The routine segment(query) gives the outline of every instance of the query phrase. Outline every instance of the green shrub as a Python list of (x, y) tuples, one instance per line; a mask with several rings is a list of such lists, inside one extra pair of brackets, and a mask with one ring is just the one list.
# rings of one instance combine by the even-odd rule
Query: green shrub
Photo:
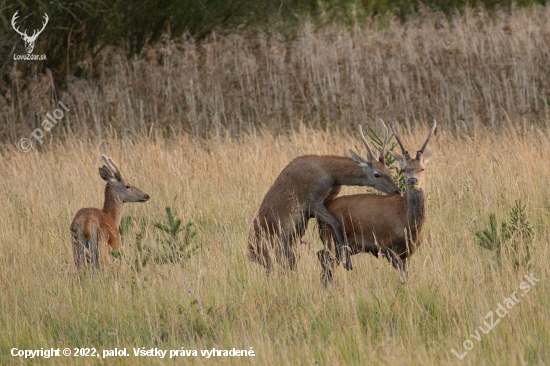
[(155, 258), (156, 263), (177, 263), (190, 258), (193, 253), (199, 248), (198, 244), (191, 245), (197, 233), (192, 222), (191, 221), (186, 224), (184, 228), (184, 235), (183, 239), (179, 239), (179, 233), (182, 232), (181, 225), (182, 221), (173, 215), (171, 207), (167, 206), (165, 209), (167, 215), (168, 225), (163, 224), (158, 222), (153, 225), (168, 235), (164, 238), (159, 240), (160, 248), (159, 253)]
[[(481, 247), (488, 250), (495, 251), (497, 259), (500, 266), (503, 255), (509, 257), (516, 268), (522, 265), (527, 265), (530, 260), (530, 245), (533, 235), (533, 229), (525, 211), (525, 205), (522, 205), (520, 200), (516, 200), (514, 205), (510, 209), (508, 222), (503, 221), (498, 225), (495, 213), (489, 214), (489, 226), (474, 233), (477, 238), (477, 244)], [(502, 249), (507, 249), (504, 253)]]
[[(389, 168), (392, 173), (392, 177), (402, 191), (405, 192), (406, 188), (406, 184), (403, 173), (401, 168), (396, 162), (392, 155), (387, 150), (394, 152), (396, 147), (399, 145), (395, 142), (396, 141), (392, 142), (393, 134), (387, 139), (386, 144), (385, 163)], [(371, 140), (376, 150), (379, 151), (382, 145), (382, 139), (374, 130), (371, 126), (367, 125), (367, 129), (366, 134)], [(399, 151), (400, 155), (402, 153)]]

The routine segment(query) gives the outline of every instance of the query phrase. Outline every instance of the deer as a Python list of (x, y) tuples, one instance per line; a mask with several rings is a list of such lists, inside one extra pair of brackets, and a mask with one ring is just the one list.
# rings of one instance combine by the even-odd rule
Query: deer
[(106, 261), (111, 251), (119, 249), (120, 241), (119, 228), (123, 213), (124, 203), (135, 202), (145, 202), (149, 200), (150, 196), (139, 189), (125, 182), (116, 164), (113, 159), (102, 154), (101, 158), (105, 163), (99, 170), (100, 177), (106, 182), (104, 193), (104, 202), (103, 209), (93, 208), (82, 208), (76, 214), (71, 224), (70, 229), (75, 263), (78, 269), (82, 268), (87, 263), (92, 263), (94, 267), (98, 267), (99, 263)]
[(25, 47), (28, 54), (32, 53), (37, 38), (45, 28), (48, 22), (49, 18), (46, 12), (44, 16), (45, 21), (41, 30), (34, 30), (32, 36), (27, 36), (27, 29), (24, 33), (20, 31), (18, 26), (16, 29), (16, 20), (18, 17), (18, 10), (17, 12), (13, 15), (11, 23), (13, 28), (17, 33), (21, 35), (25, 43)]
[(334, 231), (339, 244), (338, 257), (344, 257), (344, 268), (352, 270), (349, 252), (345, 246), (339, 223), (335, 216), (328, 211), (326, 207), (339, 193), (342, 185), (355, 186), (368, 186), (388, 194), (400, 195), (401, 191), (392, 178), (391, 172), (385, 164), (385, 151), (388, 131), (383, 121), (378, 119), (385, 131), (379, 157), (373, 153), (359, 124), (360, 135), (367, 152), (365, 160), (349, 148), (350, 157), (309, 155), (297, 157), (284, 168), (266, 194), (255, 218), (249, 235), (248, 256), (252, 261), (262, 264), (270, 272), (276, 262), (293, 271), (296, 264), (296, 244), (305, 233), (309, 219), (313, 218), (330, 226)]
[[(344, 233), (346, 244), (350, 249), (350, 254), (370, 253), (377, 257), (380, 254), (388, 260), (399, 273), (399, 279), (401, 283), (405, 283), (407, 279), (407, 262), (422, 242), (423, 228), (427, 215), (425, 191), (425, 168), (433, 153), (433, 147), (425, 149), (436, 127), (436, 119), (432, 116), (432, 127), (421, 149), (417, 151), (415, 158), (411, 158), (394, 129), (392, 121), (390, 127), (402, 151), (402, 155), (388, 151), (398, 163), (402, 170), (406, 185), (406, 191), (404, 196), (398, 195), (386, 196), (370, 194), (363, 194), (342, 196), (335, 199), (326, 206), (330, 214), (338, 219), (339, 225)], [(334, 252), (334, 228), (322, 222), (319, 226), (319, 232), (324, 248), (317, 253), (322, 268), (321, 279), (324, 284), (332, 283), (333, 273), (340, 260)]]

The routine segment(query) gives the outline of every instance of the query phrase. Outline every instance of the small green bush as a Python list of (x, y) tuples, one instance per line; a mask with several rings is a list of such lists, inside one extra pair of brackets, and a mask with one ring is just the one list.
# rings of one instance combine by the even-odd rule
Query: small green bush
[[(477, 244), (481, 247), (488, 250), (495, 251), (497, 259), (500, 265), (503, 254), (509, 256), (516, 268), (522, 265), (527, 265), (530, 260), (530, 245), (533, 234), (533, 229), (531, 224), (526, 215), (526, 206), (522, 204), (520, 200), (516, 200), (514, 205), (510, 209), (508, 222), (503, 221), (498, 225), (495, 213), (489, 214), (489, 226), (481, 230), (476, 231)], [(503, 249), (506, 249), (506, 253), (503, 253)], [(522, 246), (525, 250), (523, 255)]]
[(168, 225), (158, 222), (154, 223), (155, 227), (167, 234), (167, 237), (159, 241), (160, 247), (160, 254), (154, 259), (158, 263), (177, 263), (190, 258), (193, 253), (199, 248), (198, 244), (191, 245), (193, 240), (197, 234), (196, 230), (194, 228), (194, 223), (190, 221), (184, 226), (184, 236), (182, 240), (179, 239), (179, 233), (182, 232), (181, 226), (182, 221), (174, 216), (171, 207), (167, 206), (165, 209), (167, 215)]

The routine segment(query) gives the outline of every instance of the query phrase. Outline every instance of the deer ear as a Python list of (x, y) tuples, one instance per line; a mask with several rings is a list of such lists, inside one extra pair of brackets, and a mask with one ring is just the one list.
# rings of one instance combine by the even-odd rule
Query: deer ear
[(110, 180), (114, 180), (114, 179), (110, 170), (104, 165), (103, 167), (99, 168), (99, 173), (102, 179), (105, 181), (109, 182)]
[(354, 150), (349, 149), (349, 150), (351, 157), (356, 164), (361, 167), (365, 167), (370, 166), (369, 162), (360, 157), (360, 156), (353, 151)]
[(426, 165), (431, 158), (433, 154), (434, 148), (433, 146), (429, 148), (422, 154), (422, 163)]
[(394, 152), (390, 151), (392, 150), (387, 150), (398, 163), (402, 166), (404, 166), (406, 162), (403, 156), (398, 153)]

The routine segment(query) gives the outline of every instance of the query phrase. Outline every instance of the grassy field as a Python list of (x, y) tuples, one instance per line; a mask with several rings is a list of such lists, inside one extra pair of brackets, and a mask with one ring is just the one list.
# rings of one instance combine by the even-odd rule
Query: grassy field
[[(361, 145), (356, 135), (341, 135), (302, 127), (292, 134), (259, 133), (235, 139), (194, 140), (185, 134), (166, 141), (154, 134), (129, 140), (108, 137), (99, 143), (52, 143), (45, 154), (7, 149), (0, 157), (3, 172), (0, 183), (5, 196), (0, 205), (0, 364), (153, 364), (180, 363), (198, 364), (327, 365), (337, 364), (408, 365), (546, 365), (550, 359), (549, 251), (550, 223), (548, 152), (550, 148), (549, 129), (508, 127), (495, 136), (479, 130), (468, 136), (457, 136), (454, 132), (440, 127), (431, 142), (436, 152), (427, 169), (428, 215), (423, 244), (411, 259), (409, 283), (400, 286), (396, 272), (382, 261), (366, 255), (355, 256), (351, 273), (339, 266), (336, 285), (324, 289), (319, 280), (320, 268), (315, 252), (322, 247), (313, 224), (304, 239), (311, 245), (301, 245), (297, 271), (291, 275), (275, 274), (266, 276), (262, 268), (248, 260), (245, 253), (249, 227), (264, 195), (282, 168), (296, 156), (310, 153), (347, 155), (347, 148)], [(123, 239), (120, 259), (101, 271), (75, 274), (68, 226), (79, 207), (102, 206), (104, 184), (98, 173), (101, 152), (115, 159), (127, 180), (152, 196), (148, 203), (127, 205), (125, 213), (133, 218)], [(530, 263), (516, 266), (505, 249), (500, 262), (494, 252), (476, 245), (475, 231), (488, 226), (488, 215), (494, 211), (499, 221), (505, 220), (516, 199), (521, 199), (533, 229)], [(165, 205), (185, 222), (193, 221), (197, 236), (190, 241), (201, 246), (190, 258), (176, 263), (157, 263), (153, 257), (162, 251), (163, 233), (153, 225), (166, 220)], [(101, 355), (104, 350), (126, 348), (130, 357), (92, 358), (69, 356), (29, 361), (9, 355), (12, 349), (96, 348)], [(480, 342), (470, 337), (489, 311), (494, 311), (515, 291), (520, 300), (488, 335), (479, 332)], [(198, 356), (181, 358), (135, 357), (132, 348), (198, 350)], [(199, 350), (249, 350), (252, 346), (255, 357), (202, 357)], [(427, 122), (408, 135), (403, 129), (403, 141), (414, 150), (425, 140)], [(136, 265), (138, 234), (142, 231), (141, 245), (149, 247), (151, 257), (145, 266)], [(520, 298), (523, 276), (533, 274), (540, 281)], [(466, 339), (473, 341), (473, 347), (460, 362), (451, 349), (462, 355)], [(342, 194), (367, 191), (359, 188), (344, 188)]]

